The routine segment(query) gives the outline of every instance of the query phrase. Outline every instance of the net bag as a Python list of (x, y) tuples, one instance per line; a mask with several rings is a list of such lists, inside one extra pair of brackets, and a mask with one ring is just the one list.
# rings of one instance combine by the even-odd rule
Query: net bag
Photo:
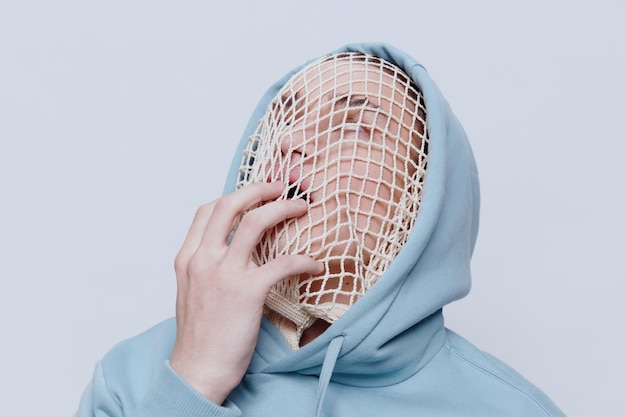
[(382, 275), (406, 242), (417, 215), (426, 168), (428, 143), (426, 113), (421, 93), (406, 75), (398, 67), (379, 58), (359, 53), (343, 53), (324, 57), (306, 66), (288, 81), (269, 105), (255, 132), (251, 135), (240, 166), (237, 188), (253, 182), (282, 181), (288, 185), (280, 198), (287, 199), (303, 198), (310, 204), (307, 213), (299, 218), (289, 219), (266, 231), (253, 254), (253, 262), (262, 265), (281, 255), (304, 254), (324, 263), (326, 269), (322, 274), (292, 276), (277, 284), (267, 297), (265, 313), (286, 338), (292, 348), (298, 349), (302, 332), (319, 319), (332, 323), (344, 314)]

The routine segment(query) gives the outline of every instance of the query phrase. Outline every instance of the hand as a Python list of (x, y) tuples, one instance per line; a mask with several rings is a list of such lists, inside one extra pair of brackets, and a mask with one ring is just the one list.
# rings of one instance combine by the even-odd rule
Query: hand
[[(251, 255), (264, 231), (286, 219), (303, 215), (307, 209), (307, 203), (303, 199), (274, 201), (284, 189), (285, 184), (278, 183), (254, 183), (199, 208), (175, 263), (178, 290), (176, 306), (177, 335), (170, 361), (171, 367), (189, 384), (216, 404), (222, 404), (226, 397), (240, 382), (250, 362), (258, 336), (266, 296), (273, 285), (292, 275), (323, 272), (323, 265), (304, 255), (292, 255), (279, 257), (259, 267), (252, 262)], [(242, 213), (261, 202), (268, 202), (244, 215), (229, 245), (227, 241), (237, 219)]]

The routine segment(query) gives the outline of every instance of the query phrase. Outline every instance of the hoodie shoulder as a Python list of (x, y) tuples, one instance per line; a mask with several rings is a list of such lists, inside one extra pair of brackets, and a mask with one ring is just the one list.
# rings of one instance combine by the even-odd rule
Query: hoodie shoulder
[(451, 366), (451, 371), (455, 373), (455, 384), (464, 385), (472, 401), (477, 401), (481, 408), (488, 407), (498, 411), (492, 415), (510, 416), (565, 417), (562, 411), (538, 388), (513, 369), (495, 357), (480, 350), (458, 334), (446, 329), (447, 336), (444, 347)]
[(160, 323), (140, 334), (119, 343), (110, 350), (101, 361), (102, 374), (108, 388), (112, 395), (118, 398), (122, 403), (127, 402), (133, 403), (146, 392), (170, 356), (176, 336), (175, 318), (171, 318)]
[(111, 349), (103, 359), (103, 364), (107, 366), (119, 361), (125, 362), (130, 361), (134, 363), (155, 361), (160, 362), (165, 359), (169, 358), (176, 336), (176, 326), (174, 318), (170, 318), (133, 337), (125, 340), (119, 343)]
[(213, 403), (196, 391), (182, 380), (169, 365), (168, 360), (171, 354), (176, 335), (175, 319), (171, 318), (136, 336), (122, 342), (115, 346), (96, 367), (93, 380), (84, 392), (76, 417), (89, 417), (103, 415), (114, 417), (132, 416), (137, 417), (189, 417), (199, 415), (210, 417), (241, 417), (239, 409), (229, 401), (222, 406)]

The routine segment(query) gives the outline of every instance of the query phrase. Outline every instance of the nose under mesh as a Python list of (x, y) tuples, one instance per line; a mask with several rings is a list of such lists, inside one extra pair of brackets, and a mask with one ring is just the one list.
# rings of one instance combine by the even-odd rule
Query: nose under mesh
[(379, 58), (359, 53), (343, 53), (322, 58), (310, 64), (293, 76), (269, 105), (255, 132), (251, 135), (240, 166), (238, 188), (253, 182), (283, 181), (287, 186), (280, 198), (285, 199), (303, 198), (310, 204), (307, 213), (299, 218), (289, 219), (266, 231), (253, 254), (253, 262), (262, 265), (281, 255), (304, 254), (324, 263), (325, 270), (323, 274), (291, 276), (271, 289), (266, 302), (266, 314), (285, 336), (293, 348), (297, 349), (303, 331), (319, 319), (332, 323), (343, 315), (382, 275), (404, 245), (417, 216), (427, 161), (427, 130), (426, 111), (421, 93), (399, 68)]

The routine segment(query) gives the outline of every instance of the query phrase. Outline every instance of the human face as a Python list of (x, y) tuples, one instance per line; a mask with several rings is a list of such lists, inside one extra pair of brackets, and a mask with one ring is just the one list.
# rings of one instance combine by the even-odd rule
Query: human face
[(284, 181), (288, 186), (282, 198), (303, 198), (309, 202), (309, 210), (303, 217), (289, 220), (268, 231), (257, 247), (258, 262), (263, 263), (281, 254), (306, 254), (325, 263), (327, 272), (317, 277), (299, 277), (299, 294), (316, 294), (314, 303), (336, 302), (351, 305), (376, 279), (366, 279), (372, 260), (382, 254), (387, 260), (389, 249), (403, 244), (394, 241), (399, 226), (404, 234), (410, 227), (417, 211), (421, 175), (425, 167), (425, 113), (419, 94), (397, 68), (379, 59), (362, 55), (344, 54), (323, 59), (307, 67), (292, 77), (270, 105), (257, 133), (254, 153), (255, 165), (250, 173), (252, 181)]

